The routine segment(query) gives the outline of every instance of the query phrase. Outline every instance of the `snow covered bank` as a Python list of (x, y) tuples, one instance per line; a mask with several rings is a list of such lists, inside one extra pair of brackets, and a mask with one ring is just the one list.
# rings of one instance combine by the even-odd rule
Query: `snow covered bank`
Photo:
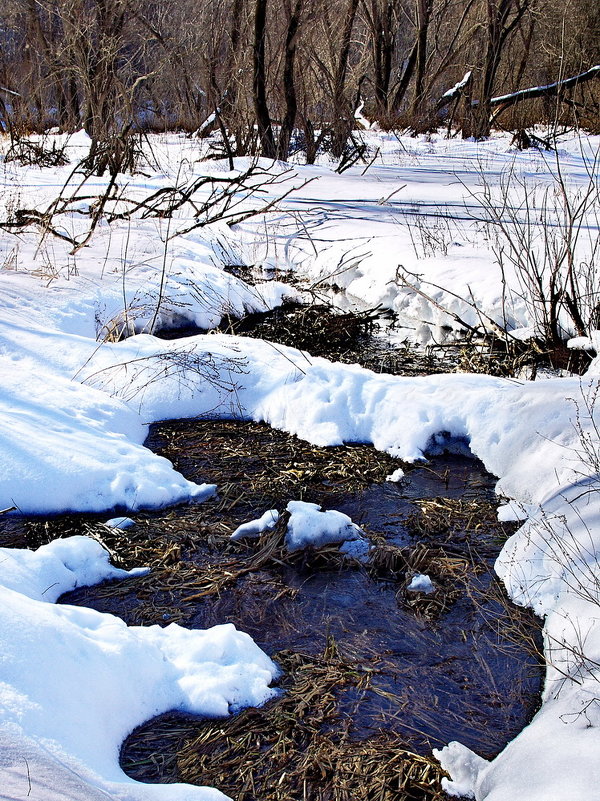
[(124, 578), (127, 574), (108, 565), (108, 556), (97, 542), (80, 536), (57, 541), (32, 552), (2, 548), (0, 639), (2, 646), (2, 680), (0, 684), (0, 743), (11, 743), (2, 760), (2, 798), (25, 797), (35, 790), (47, 801), (46, 786), (59, 780), (62, 793), (71, 785), (74, 798), (107, 797), (126, 800), (157, 798), (173, 801), (216, 801), (226, 797), (212, 788), (191, 788), (183, 785), (155, 786), (136, 783), (122, 773), (118, 762), (121, 743), (130, 731), (152, 716), (174, 709), (210, 716), (222, 716), (248, 705), (260, 705), (276, 693), (268, 686), (277, 674), (277, 668), (246, 634), (236, 631), (232, 624), (213, 627), (206, 631), (188, 631), (174, 624), (167, 627), (129, 627), (119, 618), (78, 607), (56, 606), (49, 602), (67, 590), (108, 578)]
[[(443, 341), (469, 326), (478, 327), (488, 318), (524, 338), (539, 330), (545, 307), (549, 307), (549, 287), (552, 274), (555, 287), (564, 285), (565, 248), (571, 249), (581, 307), (587, 324), (600, 297), (600, 276), (597, 263), (599, 136), (564, 137), (555, 153), (512, 148), (510, 134), (499, 134), (484, 142), (466, 142), (435, 134), (414, 137), (370, 132), (362, 134), (376, 159), (365, 174), (362, 164), (337, 176), (330, 166), (296, 167), (299, 177), (317, 177), (316, 181), (287, 198), (283, 206), (287, 211), (262, 230), (256, 219), (242, 225), (250, 259), (306, 277), (319, 291), (332, 284), (342, 289), (354, 303), (368, 307), (383, 306), (398, 313), (406, 335), (419, 342)], [(573, 323), (562, 301), (558, 306), (561, 325), (575, 336)], [(302, 226), (292, 214), (302, 214)], [(571, 231), (565, 220), (573, 220)]]
[[(490, 764), (454, 744), (440, 756), (456, 783), (448, 785), (483, 801), (593, 798), (597, 782), (598, 682), (600, 678), (598, 466), (585, 443), (597, 446), (600, 408), (593, 400), (598, 384), (598, 363), (585, 379), (553, 379), (532, 384), (472, 374), (399, 379), (311, 357), (296, 350), (249, 339), (205, 335), (166, 343), (145, 332), (186, 322), (210, 327), (224, 314), (271, 308), (292, 291), (274, 283), (252, 288), (222, 269), (216, 255), (231, 247), (230, 258), (304, 272), (315, 281), (336, 282), (371, 306), (380, 302), (411, 317), (421, 340), (449, 321), (433, 305), (395, 281), (398, 263), (460, 296), (438, 296), (475, 323), (477, 314), (462, 298), (474, 297), (486, 314), (507, 313), (498, 266), (466, 200), (481, 183), (481, 168), (497, 184), (507, 163), (520, 174), (549, 183), (545, 156), (537, 153), (514, 154), (504, 139), (482, 144), (417, 139), (391, 152), (391, 139), (382, 135), (383, 156), (364, 177), (356, 170), (338, 177), (324, 166), (298, 170), (304, 176), (320, 178), (292, 199), (273, 225), (248, 221), (234, 235), (218, 226), (166, 242), (169, 228), (164, 220), (135, 220), (99, 226), (89, 245), (72, 256), (61, 242), (28, 230), (18, 238), (2, 234), (0, 282), (0, 507), (32, 512), (150, 507), (207, 497), (215, 488), (190, 482), (142, 445), (150, 423), (170, 417), (215, 416), (265, 421), (320, 445), (364, 441), (410, 462), (442, 447), (469, 447), (499, 479), (498, 490), (523, 505), (529, 518), (505, 547), (496, 566), (514, 599), (546, 615), (546, 652), (549, 663), (543, 706), (531, 725)], [(149, 789), (124, 779), (117, 762), (119, 743), (132, 726), (173, 706), (213, 715), (267, 698), (274, 667), (250, 640), (229, 627), (191, 633), (177, 627), (132, 629), (110, 616), (48, 604), (60, 588), (116, 574), (93, 547), (79, 541), (30, 554), (8, 553), (2, 588), (3, 615), (0, 624), (2, 742), (22, 743), (44, 777), (75, 769), (86, 787), (101, 788), (119, 798), (222, 799), (218, 792), (167, 786)], [(43, 205), (63, 184), (63, 172), (5, 169), (6, 203), (12, 188), (30, 203)], [(588, 179), (581, 153), (573, 146), (562, 154), (564, 169), (576, 187)], [(529, 307), (515, 291), (510, 313), (514, 327), (532, 325)], [(167, 177), (133, 178), (138, 194), (158, 188)], [(14, 782), (25, 776), (13, 747), (12, 753)], [(64, 225), (82, 225), (75, 214)], [(118, 343), (119, 334), (138, 334)]]
[[(552, 677), (547, 686), (547, 702), (533, 724), (490, 765), (482, 762), (467, 788), (479, 799), (512, 800), (525, 762), (532, 799), (549, 798), (544, 746), (549, 731), (562, 732), (566, 772), (582, 739), (595, 741), (595, 728), (581, 729), (596, 707), (583, 708), (596, 688), (594, 660), (600, 660), (592, 644), (600, 638), (597, 618), (596, 554), (600, 553), (597, 495), (576, 497), (582, 478), (594, 470), (581, 446), (581, 433), (594, 438), (600, 409), (574, 426), (575, 400), (594, 390), (599, 379), (554, 379), (534, 383), (460, 374), (405, 378), (375, 374), (357, 366), (336, 364), (257, 340), (210, 335), (166, 342), (145, 334), (110, 344), (37, 326), (16, 326), (1, 320), (9, 402), (4, 405), (0, 504), (37, 512), (65, 508), (100, 509), (160, 504), (202, 496), (209, 490), (190, 483), (141, 444), (149, 422), (169, 417), (230, 416), (264, 421), (321, 445), (353, 441), (369, 442), (405, 460), (421, 459), (431, 448), (466, 444), (500, 480), (499, 490), (531, 508), (541, 506), (549, 516), (569, 513), (581, 528), (581, 553), (588, 556), (589, 583), (572, 586), (579, 571), (567, 539), (557, 534), (562, 562), (545, 545), (534, 542), (531, 521), (510, 541), (497, 564), (515, 598), (548, 612), (548, 656), (555, 665), (554, 640), (565, 640), (559, 697)], [(195, 706), (185, 691), (166, 692), (157, 667), (174, 639), (185, 652), (193, 634), (176, 629), (134, 632), (112, 618), (110, 622), (89, 611), (38, 610), (39, 601), (7, 598), (2, 645), (14, 655), (17, 682), (4, 699), (4, 708), (15, 710), (11, 697), (29, 698), (40, 716), (26, 714), (20, 721), (25, 736), (59, 740), (77, 762), (79, 775), (110, 776), (109, 744), (116, 764), (117, 745), (133, 724), (170, 707), (223, 710), (233, 696), (224, 691), (214, 706)], [(110, 681), (68, 700), (51, 686), (40, 688), (38, 663), (27, 672), (23, 663), (33, 631), (50, 631), (48, 643), (65, 642), (64, 661), (54, 655), (54, 643), (43, 654), (72, 683), (86, 684), (77, 664), (100, 665), (98, 676), (119, 675), (129, 663), (149, 661), (149, 677), (136, 678), (118, 697), (125, 719), (108, 727), (101, 764), (85, 751), (90, 742), (72, 732), (78, 712), (109, 691)], [(188, 664), (168, 670), (179, 687), (181, 674), (204, 677), (203, 667)], [(593, 763), (576, 761), (578, 781), (592, 787)], [(65, 706), (64, 730), (48, 722), (48, 710)], [(457, 748), (442, 758), (454, 776), (463, 757), (451, 759)], [(99, 711), (89, 725), (103, 731), (107, 725)], [(586, 649), (580, 660), (570, 658), (580, 648), (583, 635)], [(105, 664), (105, 650), (124, 655)], [(144, 704), (133, 693), (143, 684)], [(575, 677), (565, 681), (565, 664)]]

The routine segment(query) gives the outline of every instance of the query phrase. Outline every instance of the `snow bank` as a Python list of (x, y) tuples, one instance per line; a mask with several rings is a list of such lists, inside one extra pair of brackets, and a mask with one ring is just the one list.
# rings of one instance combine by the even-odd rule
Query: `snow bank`
[[(121, 343), (82, 348), (83, 367), (74, 382), (46, 373), (43, 380), (28, 382), (13, 361), (10, 399), (1, 409), (4, 432), (0, 456), (6, 468), (0, 476), (0, 506), (16, 505), (23, 511), (56, 511), (66, 508), (103, 510), (117, 505), (132, 508), (161, 505), (195, 497), (204, 497), (215, 488), (192, 484), (175, 472), (169, 462), (141, 446), (150, 421), (167, 418), (214, 415), (264, 421), (319, 445), (366, 441), (406, 461), (422, 460), (429, 448), (466, 443), (500, 479), (499, 490), (523, 503), (538, 503), (564, 481), (571, 481), (577, 469), (589, 469), (568, 450), (576, 448), (580, 438), (572, 423), (575, 407), (571, 398), (581, 398), (582, 388), (577, 378), (525, 383), (479, 375), (437, 375), (421, 378), (401, 378), (373, 373), (357, 366), (336, 364), (257, 340), (219, 336), (200, 336), (168, 343), (147, 335), (139, 335)], [(29, 345), (39, 353), (38, 371), (45, 372), (45, 337), (31, 335)], [(77, 352), (78, 342), (70, 340), (69, 363)]]
[(59, 539), (42, 546), (33, 552), (28, 550), (0, 548), (0, 562), (2, 569), (1, 583), (2, 587), (18, 592), (33, 600), (55, 602), (61, 595), (78, 587), (90, 586), (106, 579), (117, 579), (146, 573), (147, 569), (139, 568), (128, 571), (116, 568), (109, 564), (109, 554), (97, 541), (83, 536), (75, 536), (63, 539)]
[[(363, 164), (338, 175), (328, 166), (295, 166), (299, 177), (319, 179), (285, 200), (282, 213), (261, 231), (262, 221), (251, 220), (241, 226), (250, 254), (275, 270), (290, 270), (321, 290), (333, 283), (361, 308), (381, 305), (399, 314), (405, 336), (422, 343), (447, 341), (467, 326), (480, 327), (484, 315), (512, 331), (533, 333), (539, 324), (540, 299), (530, 293), (531, 287), (510, 258), (506, 240), (484, 206), (489, 201), (500, 212), (505, 230), (518, 229), (525, 239), (517, 241), (517, 254), (524, 249), (542, 270), (548, 287), (551, 273), (545, 259), (568, 240), (555, 181), (558, 165), (572, 199), (588, 187), (594, 197), (593, 179), (597, 184), (600, 137), (566, 137), (560, 144), (558, 154), (513, 148), (510, 134), (498, 135), (482, 143), (447, 139), (443, 133), (415, 137), (366, 132), (361, 135), (377, 157), (365, 173)], [(598, 268), (590, 270), (597, 228), (593, 204), (582, 220), (574, 245), (574, 260), (581, 278), (580, 298), (591, 318), (600, 296), (588, 297), (586, 286), (598, 286)], [(575, 337), (574, 324), (561, 312), (565, 331)], [(294, 224), (293, 214), (302, 213), (302, 225)]]
[[(0, 742), (12, 744), (6, 757), (3, 753), (2, 795), (24, 789), (23, 760), (27, 753), (32, 789), (44, 790), (44, 801), (48, 799), (44, 789), (52, 778), (67, 776), (66, 786), (73, 785), (73, 799), (95, 798), (95, 789), (115, 799), (169, 799), (173, 801), (215, 801), (226, 798), (214, 789), (172, 785), (168, 787), (139, 784), (125, 776), (118, 765), (120, 745), (133, 728), (155, 715), (173, 709), (209, 716), (222, 716), (248, 705), (261, 705), (276, 692), (268, 686), (278, 673), (275, 665), (249, 638), (229, 624), (202, 631), (188, 631), (174, 624), (167, 627), (130, 627), (114, 616), (78, 607), (52, 605), (48, 602), (66, 590), (106, 578), (121, 578), (127, 574), (108, 565), (108, 556), (97, 542), (79, 536), (57, 541), (34, 551), (2, 549), (0, 640), (2, 655), (2, 680), (0, 684)], [(18, 742), (24, 750), (14, 750)]]

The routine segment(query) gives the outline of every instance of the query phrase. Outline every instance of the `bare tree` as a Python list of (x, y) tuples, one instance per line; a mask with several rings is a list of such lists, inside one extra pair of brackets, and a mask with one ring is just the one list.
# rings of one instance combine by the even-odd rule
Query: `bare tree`
[(483, 58), (476, 84), (477, 94), (476, 102), (471, 104), (471, 113), (465, 123), (462, 135), (483, 138), (490, 135), (491, 102), (496, 84), (497, 73), (509, 39), (529, 9), (533, 0), (485, 0), (485, 18), (483, 24)]

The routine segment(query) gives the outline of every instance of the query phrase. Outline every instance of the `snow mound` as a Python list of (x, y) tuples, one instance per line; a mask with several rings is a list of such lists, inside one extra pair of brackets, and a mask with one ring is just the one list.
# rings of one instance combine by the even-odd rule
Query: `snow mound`
[(428, 594), (435, 593), (435, 587), (430, 577), (425, 574), (416, 574), (411, 580), (407, 587), (407, 591), (414, 592), (422, 592)]
[(276, 510), (267, 510), (260, 518), (245, 523), (239, 526), (231, 535), (231, 540), (237, 540), (245, 538), (255, 538), (260, 536), (263, 532), (273, 529), (279, 520), (279, 512)]
[(286, 507), (290, 515), (285, 540), (286, 547), (291, 552), (310, 547), (320, 547), (327, 544), (337, 544), (362, 538), (362, 531), (348, 516), (336, 510), (322, 511), (320, 505), (299, 501), (291, 501)]

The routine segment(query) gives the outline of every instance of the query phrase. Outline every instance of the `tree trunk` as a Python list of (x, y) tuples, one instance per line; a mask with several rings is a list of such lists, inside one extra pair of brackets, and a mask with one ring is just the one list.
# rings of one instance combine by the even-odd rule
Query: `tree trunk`
[(359, 0), (349, 0), (347, 6), (343, 24), (339, 58), (334, 72), (332, 108), (333, 115), (332, 132), (332, 154), (337, 158), (341, 157), (353, 125), (352, 110), (345, 94), (345, 87), (349, 58), (352, 32)]
[(277, 158), (277, 149), (275, 143), (271, 121), (266, 98), (266, 77), (265, 54), (266, 24), (267, 0), (256, 0), (255, 15), (253, 90), (253, 97), (262, 155), (267, 158), (273, 159)]
[(497, 73), (506, 43), (510, 35), (519, 23), (527, 10), (529, 5), (529, 0), (487, 0), (486, 43), (478, 103), (473, 110), (472, 130), (468, 133), (478, 139), (489, 137), (491, 126), (491, 101)]
[(423, 101), (423, 88), (426, 68), (427, 46), (429, 27), (433, 5), (433, 0), (416, 0), (416, 11), (417, 29), (416, 44), (415, 67), (415, 79), (413, 99), (411, 107), (411, 115), (413, 119), (413, 125), (422, 113)]
[(303, 0), (296, 0), (294, 7), (289, 19), (286, 38), (283, 78), (286, 111), (281, 128), (278, 145), (278, 158), (285, 160), (288, 156), (290, 141), (297, 115), (297, 100), (294, 71), (297, 45), (297, 36), (303, 4)]

